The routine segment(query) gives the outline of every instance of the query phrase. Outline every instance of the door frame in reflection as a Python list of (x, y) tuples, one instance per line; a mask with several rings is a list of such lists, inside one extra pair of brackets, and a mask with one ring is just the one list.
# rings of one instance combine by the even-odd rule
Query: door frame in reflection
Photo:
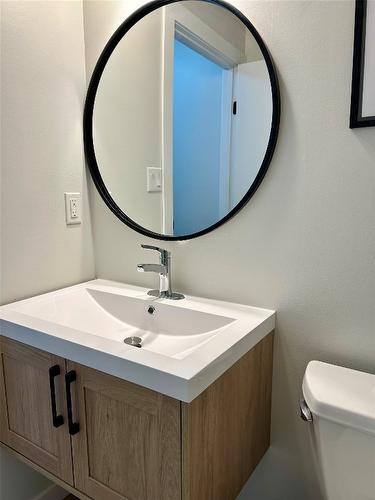
[(229, 191), (230, 153), (233, 86), (233, 70), (243, 55), (239, 49), (231, 44), (181, 4), (176, 2), (172, 9), (170, 4), (167, 9), (163, 6), (163, 31), (162, 35), (163, 45), (162, 118), (162, 153), (163, 193), (162, 222), (164, 234), (174, 235), (173, 224), (173, 87), (174, 43), (176, 39), (190, 48), (213, 62), (225, 70), (223, 81), (223, 93), (221, 114), (222, 118), (220, 161), (220, 203), (218, 219), (224, 217), (230, 210)]

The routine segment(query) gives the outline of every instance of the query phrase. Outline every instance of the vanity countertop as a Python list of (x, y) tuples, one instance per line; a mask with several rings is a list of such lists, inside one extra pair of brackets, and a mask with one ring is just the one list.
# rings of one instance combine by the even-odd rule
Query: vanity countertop
[[(189, 296), (180, 301), (153, 298), (147, 295), (147, 290), (140, 287), (98, 279), (5, 305), (0, 307), (1, 334), (12, 339), (154, 390), (185, 402), (190, 402), (275, 328), (275, 311), (227, 302)], [(124, 343), (124, 338), (135, 336), (142, 338), (142, 347), (138, 348)]]

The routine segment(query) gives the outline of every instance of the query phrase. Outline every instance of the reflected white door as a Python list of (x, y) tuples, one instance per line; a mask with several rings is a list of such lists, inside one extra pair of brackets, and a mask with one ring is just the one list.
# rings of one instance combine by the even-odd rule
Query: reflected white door
[(272, 119), (272, 101), (267, 68), (263, 60), (240, 64), (234, 69), (233, 82), (233, 98), (236, 103), (236, 113), (232, 119), (232, 128), (230, 172), (230, 208), (232, 209), (244, 196), (255, 178), (263, 159), (269, 139), (270, 126)]

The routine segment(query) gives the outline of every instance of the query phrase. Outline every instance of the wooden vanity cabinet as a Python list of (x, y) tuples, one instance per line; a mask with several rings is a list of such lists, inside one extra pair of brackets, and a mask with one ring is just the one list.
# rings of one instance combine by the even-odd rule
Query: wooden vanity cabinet
[(140, 500), (175, 500), (180, 498), (181, 492), (180, 437), (180, 402), (164, 395), (75, 363), (68, 362), (68, 369), (77, 372), (76, 399), (77, 419), (80, 425), (80, 431), (72, 439), (73, 458), (76, 488), (94, 499), (117, 500), (129, 499)]
[[(37, 466), (38, 470), (49, 472), (63, 486), (80, 498), (100, 500), (234, 500), (269, 445), (273, 335), (269, 334), (191, 403), (184, 403), (153, 391), (5, 338), (0, 338), (1, 354), (0, 392), (1, 396), (0, 420), (1, 424), (0, 439), (7, 447)], [(64, 423), (55, 428), (50, 395), (55, 387), (57, 413), (62, 415)], [(60, 366), (60, 376), (54, 370), (52, 380), (50, 368)]]
[[(1, 375), (0, 380), (0, 440), (5, 444), (18, 452), (68, 484), (73, 485), (73, 478), (70, 436), (64, 418), (66, 406), (65, 393), (62, 389), (62, 382), (65, 372), (66, 360), (50, 354), (0, 336), (1, 355), (0, 360)], [(51, 392), (51, 381), (56, 395), (56, 415), (55, 426), (52, 417)]]

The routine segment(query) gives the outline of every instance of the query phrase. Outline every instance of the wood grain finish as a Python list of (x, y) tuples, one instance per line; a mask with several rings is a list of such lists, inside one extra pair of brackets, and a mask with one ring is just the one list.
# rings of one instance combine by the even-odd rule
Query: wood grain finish
[(152, 391), (83, 366), (68, 362), (68, 369), (77, 371), (76, 387), (73, 387), (76, 402), (75, 417), (79, 421), (81, 429), (79, 433), (72, 437), (75, 484), (76, 488), (96, 500), (178, 500), (181, 496), (181, 477), (180, 410), (180, 402)]
[[(11, 452), (83, 500), (234, 500), (269, 445), (272, 374), (273, 334), (270, 334), (245, 355), (190, 404), (184, 403), (139, 386), (10, 340), (0, 336), (0, 439)], [(72, 384), (73, 418), (81, 424), (79, 434), (69, 437), (65, 408), (66, 400), (62, 376), (57, 400), (59, 412), (64, 414), (65, 424), (57, 429), (52, 426), (48, 370), (54, 363), (61, 366), (63, 375), (66, 370), (76, 370), (77, 380)], [(73, 483), (72, 464), (75, 470)]]
[(272, 374), (273, 335), (270, 334), (243, 357), (190, 404), (182, 403), (183, 453), (183, 500), (234, 500), (255, 467), (269, 446)]
[(0, 367), (1, 371), (0, 386), (1, 407), (0, 412), (0, 440), (12, 448), (68, 483), (73, 484), (70, 438), (65, 424), (58, 428), (53, 427), (52, 418), (49, 382), (49, 368), (57, 363), (60, 367), (62, 375), (56, 378), (57, 397), (57, 405), (60, 413), (65, 414), (66, 404), (62, 378), (65, 371), (65, 360), (45, 352), (5, 338), (0, 337)]

